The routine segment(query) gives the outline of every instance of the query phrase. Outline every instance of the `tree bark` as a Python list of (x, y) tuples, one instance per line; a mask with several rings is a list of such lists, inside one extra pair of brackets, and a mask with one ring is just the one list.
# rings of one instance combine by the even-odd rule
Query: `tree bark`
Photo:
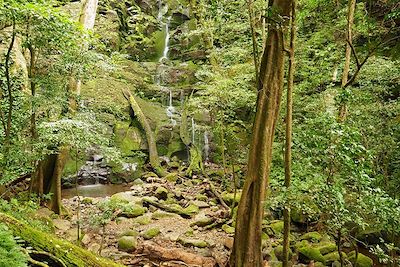
[(278, 118), (283, 86), (285, 56), (284, 53), (284, 29), (288, 22), (288, 18), (290, 14), (292, 0), (275, 0), (271, 2), (272, 10), (276, 10), (280, 18), (285, 19), (278, 25), (270, 25), (269, 32), (262, 59), (259, 73), (260, 81), (258, 85), (258, 91), (257, 110), (255, 120), (253, 127), (253, 133), (248, 162), (248, 171), (241, 198), (239, 205), (236, 225), (235, 240), (229, 263), (230, 267), (262, 267), (261, 241), (262, 229), (262, 221), (264, 213), (264, 202), (266, 195), (266, 189), (268, 185), (272, 154), (272, 148), (276, 123)]
[[(342, 90), (346, 90), (346, 86), (348, 82), (349, 73), (351, 60), (352, 48), (352, 28), (353, 24), (356, 5), (356, 0), (349, 0), (348, 7), (347, 27), (346, 38), (347, 42), (346, 43), (345, 62), (342, 76), (341, 89)], [(346, 119), (347, 113), (347, 105), (346, 100), (342, 100), (340, 104), (339, 113), (339, 121), (342, 122)]]
[(142, 127), (145, 133), (148, 145), (149, 151), (149, 156), (150, 164), (157, 174), (161, 176), (165, 176), (165, 172), (161, 167), (157, 149), (155, 137), (148, 121), (142, 110), (136, 100), (134, 96), (128, 91), (123, 91), (124, 96), (129, 102), (130, 106), (138, 121)]
[[(285, 156), (285, 187), (289, 188), (291, 182), (292, 170), (292, 132), (293, 110), (293, 94), (294, 84), (295, 62), (295, 49), (296, 27), (296, 11), (297, 1), (293, 0), (291, 10), (291, 29), (290, 36), (289, 59), (289, 71), (288, 78), (287, 101), (286, 128)], [(284, 229), (283, 252), (283, 267), (288, 267), (289, 265), (290, 226), (290, 207), (286, 206), (284, 210)]]

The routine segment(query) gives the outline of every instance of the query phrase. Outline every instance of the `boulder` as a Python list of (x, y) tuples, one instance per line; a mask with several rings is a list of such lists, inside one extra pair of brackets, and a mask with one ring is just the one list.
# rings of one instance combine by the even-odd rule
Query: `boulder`
[(158, 199), (162, 200), (166, 200), (168, 197), (168, 190), (165, 188), (161, 186), (162, 187), (158, 187), (155, 193), (155, 195)]
[(179, 237), (177, 241), (184, 246), (189, 247), (194, 246), (192, 247), (204, 248), (208, 247), (208, 243), (206, 241), (197, 239), (189, 239), (181, 237)]
[(118, 241), (118, 249), (122, 251), (128, 252), (132, 252), (135, 250), (136, 250), (138, 244), (136, 236), (122, 236)]
[(124, 210), (120, 213), (120, 215), (128, 218), (134, 218), (143, 215), (147, 210), (147, 209), (140, 205), (134, 204), (133, 205), (125, 206)]
[(160, 229), (157, 227), (153, 227), (155, 228), (151, 228), (147, 230), (143, 233), (142, 234), (143, 238), (147, 240), (151, 239), (160, 234)]
[[(361, 253), (358, 253), (357, 260), (357, 266), (360, 267), (372, 267), (373, 265), (373, 260), (369, 257)], [(350, 262), (354, 263), (355, 261), (356, 254), (355, 251), (351, 251), (348, 255), (348, 260), (349, 258)]]
[(307, 240), (315, 243), (319, 242), (322, 238), (322, 235), (320, 233), (316, 232), (309, 232), (305, 234), (303, 234), (300, 238), (300, 240)]
[(310, 245), (306, 245), (299, 248), (298, 249), (299, 255), (299, 259), (300, 261), (305, 263), (309, 263), (312, 261), (317, 262), (321, 262), (325, 264), (325, 259), (324, 257), (319, 250), (319, 249)]
[[(283, 261), (284, 256), (283, 253), (283, 247), (284, 246), (280, 245), (274, 248), (274, 250), (275, 256), (281, 261)], [(293, 253), (291, 249), (289, 247), (289, 260), (292, 257)]]

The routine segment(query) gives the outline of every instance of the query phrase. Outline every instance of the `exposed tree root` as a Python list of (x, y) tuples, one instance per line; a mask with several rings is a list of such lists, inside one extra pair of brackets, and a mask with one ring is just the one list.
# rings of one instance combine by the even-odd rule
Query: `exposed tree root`
[(156, 244), (152, 242), (144, 242), (137, 252), (140, 253), (145, 254), (148, 258), (166, 261), (181, 261), (189, 266), (196, 267), (194, 266), (203, 267), (212, 267), (216, 266), (216, 260), (210, 257), (205, 257), (184, 251), (184, 250), (176, 248), (172, 249), (167, 249)]

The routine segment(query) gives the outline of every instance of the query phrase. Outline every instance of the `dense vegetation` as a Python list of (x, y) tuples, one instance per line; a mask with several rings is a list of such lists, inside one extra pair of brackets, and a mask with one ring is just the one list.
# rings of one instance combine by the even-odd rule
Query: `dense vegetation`
[[(164, 261), (182, 261), (182, 265), (221, 266), (282, 266), (398, 266), (400, 245), (400, 4), (395, 0), (297, 0), (148, 0), (84, 0), (80, 1), (0, 0), (0, 266), (111, 266), (111, 261), (96, 256), (86, 249), (106, 257), (119, 264), (138, 266)], [(234, 237), (234, 244), (226, 245), (221, 257), (214, 256), (214, 246), (180, 237), (173, 240), (176, 251), (168, 251), (167, 234), (161, 229), (151, 228), (139, 234), (136, 228), (121, 235), (124, 223), (121, 217), (143, 226), (166, 217), (154, 218), (157, 209), (177, 214), (202, 229), (184, 233), (185, 237), (214, 236)], [(105, 185), (94, 189), (111, 188), (130, 192), (130, 197), (116, 191), (93, 197), (84, 194), (86, 188), (100, 183)], [(70, 230), (72, 244), (54, 237), (61, 230)], [(84, 239), (95, 231), (98, 247)], [(181, 247), (198, 247), (212, 251), (208, 253), (193, 249), (182, 252)], [(78, 197), (62, 195), (73, 187)], [(209, 220), (200, 224), (197, 217), (204, 213)], [(129, 252), (131, 256), (117, 253), (111, 249)], [(158, 238), (155, 244), (140, 241)], [(72, 228), (60, 226), (61, 220)], [(147, 223), (146, 214), (154, 220)], [(63, 250), (73, 251), (64, 255)]]

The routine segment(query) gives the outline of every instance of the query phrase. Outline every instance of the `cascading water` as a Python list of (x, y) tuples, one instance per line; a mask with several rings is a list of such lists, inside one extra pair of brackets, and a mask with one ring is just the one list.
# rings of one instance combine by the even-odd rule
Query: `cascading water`
[[(157, 74), (156, 81), (159, 86), (161, 86), (162, 79), (162, 75), (161, 70), (163, 70), (162, 66), (164, 66), (164, 62), (169, 59), (168, 58), (169, 46), (170, 34), (169, 29), (171, 18), (172, 17), (168, 17), (164, 22), (164, 14), (167, 13), (168, 9), (168, 5), (163, 6), (163, 4), (161, 0), (159, 0), (159, 6), (158, 19), (159, 23), (165, 34), (163, 53), (159, 60), (161, 64), (159, 68), (159, 73)], [(169, 118), (171, 122), (172, 127), (176, 126), (177, 122), (174, 118), (176, 110), (175, 109), (173, 105), (172, 92), (171, 88), (168, 88), (169, 94), (169, 99), (168, 106), (166, 109), (166, 113)]]

